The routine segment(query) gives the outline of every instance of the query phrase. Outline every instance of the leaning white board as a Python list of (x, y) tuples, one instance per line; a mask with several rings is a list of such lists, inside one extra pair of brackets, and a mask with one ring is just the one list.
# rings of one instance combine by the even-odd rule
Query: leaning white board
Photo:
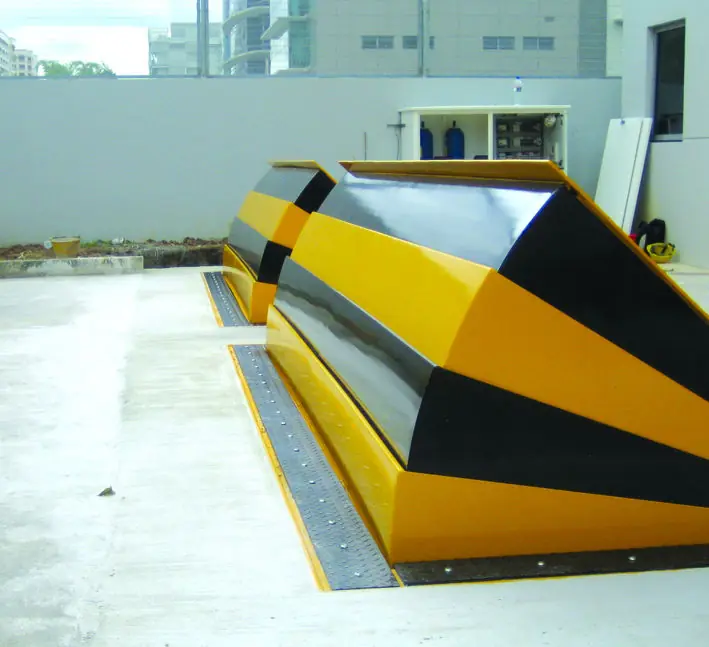
[(652, 125), (652, 118), (611, 119), (608, 132), (595, 200), (598, 205), (628, 234), (631, 232), (647, 155)]

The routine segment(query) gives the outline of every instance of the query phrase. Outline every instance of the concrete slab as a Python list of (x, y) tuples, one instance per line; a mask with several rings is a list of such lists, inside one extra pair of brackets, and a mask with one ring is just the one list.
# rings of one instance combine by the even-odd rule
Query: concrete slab
[(143, 256), (132, 256), (120, 257), (108, 256), (106, 257), (86, 257), (66, 259), (55, 258), (51, 259), (0, 261), (0, 278), (15, 278), (65, 276), (80, 276), (126, 274), (143, 270)]
[[(126, 276), (0, 282), (0, 568), (0, 646), (5, 647), (109, 646), (154, 647), (232, 647), (236, 645), (380, 646), (419, 645), (506, 647), (550, 645), (554, 647), (704, 645), (709, 597), (709, 570), (341, 593), (319, 592), (239, 386), (226, 345), (263, 339), (263, 329), (217, 329), (199, 272), (192, 270), (161, 270)], [(112, 498), (96, 496), (108, 484), (117, 492)]]

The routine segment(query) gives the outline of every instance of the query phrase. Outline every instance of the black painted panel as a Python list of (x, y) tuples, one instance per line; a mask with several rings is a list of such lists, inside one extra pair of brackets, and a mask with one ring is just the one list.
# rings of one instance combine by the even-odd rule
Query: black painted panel
[(302, 334), (312, 348), (337, 375), (359, 402), (387, 442), (405, 462), (408, 457), (412, 434), (420, 403), (434, 365), (349, 300), (289, 258), (283, 267), (275, 302), (276, 306)]
[[(260, 193), (298, 204), (303, 209), (309, 212), (315, 209), (310, 208), (315, 204), (318, 208), (332, 187), (332, 181), (328, 185), (322, 178), (328, 179), (327, 175), (316, 169), (285, 167), (272, 167), (257, 184), (254, 190)], [(318, 201), (318, 190), (323, 193)]]
[[(558, 191), (514, 246), (500, 269), (501, 274), (705, 399), (709, 399), (709, 326), (667, 283), (650, 271), (636, 255), (568, 190)], [(648, 403), (629, 403), (629, 406), (652, 406), (652, 394), (648, 393)]]
[(247, 224), (237, 218), (233, 221), (228, 243), (237, 252), (241, 258), (251, 269), (258, 281), (265, 283), (277, 284), (284, 260), (292, 253), (290, 249), (267, 239)]
[(492, 386), (436, 367), (419, 411), (407, 468), (412, 471), (499, 482), (689, 505), (709, 507), (709, 461)]
[(456, 179), (419, 177), (414, 181), (405, 177), (380, 177), (361, 175), (347, 175), (332, 191), (321, 207), (320, 212), (356, 225), (497, 269), (521, 234), (558, 187), (525, 183), (514, 185), (499, 183), (482, 183)]
[(307, 213), (311, 213), (318, 210), (331, 191), (335, 187), (335, 182), (324, 172), (318, 171), (305, 188), (295, 202), (296, 205)]

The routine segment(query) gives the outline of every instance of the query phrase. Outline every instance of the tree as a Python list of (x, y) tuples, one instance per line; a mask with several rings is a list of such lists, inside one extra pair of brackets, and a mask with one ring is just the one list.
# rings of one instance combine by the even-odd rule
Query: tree
[(52, 60), (41, 60), (38, 65), (43, 69), (44, 76), (48, 77), (79, 76), (93, 76), (116, 77), (116, 73), (104, 63), (74, 61), (67, 63), (62, 63)]

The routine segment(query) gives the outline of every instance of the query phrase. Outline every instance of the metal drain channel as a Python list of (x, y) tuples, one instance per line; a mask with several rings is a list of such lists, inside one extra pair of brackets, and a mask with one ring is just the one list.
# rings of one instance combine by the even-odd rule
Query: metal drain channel
[(385, 558), (354, 507), (343, 486), (331, 468), (323, 452), (289, 394), (263, 346), (232, 346), (260, 417), (274, 450), (289, 489), (331, 589), (340, 590), (395, 587), (399, 586)]
[(204, 272), (204, 276), (209, 290), (213, 300), (225, 327), (247, 326), (251, 325), (244, 316), (234, 296), (226, 283), (222, 272)]

